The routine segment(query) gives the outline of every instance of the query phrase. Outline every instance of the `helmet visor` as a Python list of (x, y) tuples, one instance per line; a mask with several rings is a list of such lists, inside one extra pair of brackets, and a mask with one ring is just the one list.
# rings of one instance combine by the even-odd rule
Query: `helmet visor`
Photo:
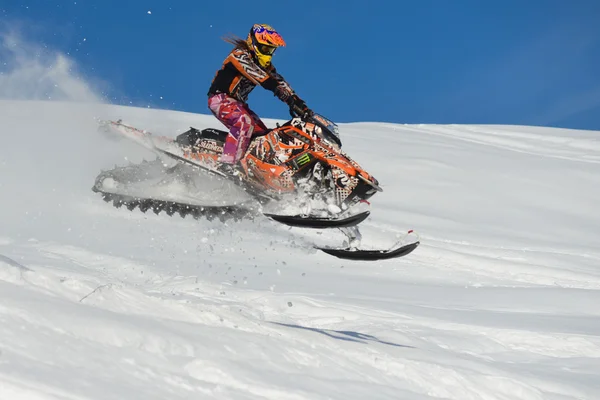
[(253, 29), (253, 36), (256, 42), (263, 44), (269, 44), (275, 46), (285, 46), (286, 44), (280, 34), (274, 30), (268, 29), (263, 26), (255, 26)]

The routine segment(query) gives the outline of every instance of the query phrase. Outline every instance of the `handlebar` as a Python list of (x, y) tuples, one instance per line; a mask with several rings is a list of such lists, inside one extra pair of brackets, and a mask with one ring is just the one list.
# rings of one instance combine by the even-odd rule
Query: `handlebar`
[(303, 113), (302, 110), (299, 110), (294, 107), (290, 107), (289, 112), (291, 117), (294, 118), (299, 117), (303, 119), (305, 119), (313, 116), (314, 112), (313, 111), (309, 109), (308, 111)]

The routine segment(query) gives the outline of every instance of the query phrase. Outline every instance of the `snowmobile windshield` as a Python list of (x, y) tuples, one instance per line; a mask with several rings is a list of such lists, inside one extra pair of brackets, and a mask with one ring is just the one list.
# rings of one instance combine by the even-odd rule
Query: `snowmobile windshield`
[(312, 122), (321, 128), (321, 136), (324, 140), (333, 144), (337, 146), (342, 147), (342, 143), (341, 141), (338, 127), (335, 123), (319, 114), (315, 113), (312, 117)]

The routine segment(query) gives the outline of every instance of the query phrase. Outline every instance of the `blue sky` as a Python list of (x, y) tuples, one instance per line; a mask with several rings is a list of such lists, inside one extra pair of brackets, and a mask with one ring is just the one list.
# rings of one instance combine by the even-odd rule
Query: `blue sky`
[[(76, 60), (79, 72), (87, 78), (104, 81), (105, 94), (115, 103), (207, 113), (206, 92), (230, 47), (219, 38), (230, 33), (245, 36), (253, 22), (272, 24), (282, 35), (289, 46), (277, 51), (274, 64), (311, 108), (339, 122), (380, 121), (403, 123), (479, 123), (541, 125), (600, 130), (600, 0), (513, 0), (495, 1), (465, 0), (360, 0), (338, 0), (261, 2), (230, 0), (226, 2), (145, 0), (0, 0), (0, 21), (11, 27), (18, 26), (27, 40), (68, 54)], [(287, 118), (287, 107), (265, 90), (258, 88), (250, 95), (250, 106), (264, 117)]]

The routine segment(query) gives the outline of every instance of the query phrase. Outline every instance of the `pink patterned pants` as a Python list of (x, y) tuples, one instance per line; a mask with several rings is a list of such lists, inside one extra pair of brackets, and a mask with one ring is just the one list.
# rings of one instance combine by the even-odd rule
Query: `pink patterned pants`
[(221, 122), (230, 130), (226, 140), (221, 158), (222, 162), (232, 164), (238, 162), (243, 156), (247, 149), (253, 134), (265, 133), (268, 129), (260, 119), (246, 104), (235, 99), (223, 93), (219, 93), (208, 98), (208, 104), (209, 108), (216, 118)]

